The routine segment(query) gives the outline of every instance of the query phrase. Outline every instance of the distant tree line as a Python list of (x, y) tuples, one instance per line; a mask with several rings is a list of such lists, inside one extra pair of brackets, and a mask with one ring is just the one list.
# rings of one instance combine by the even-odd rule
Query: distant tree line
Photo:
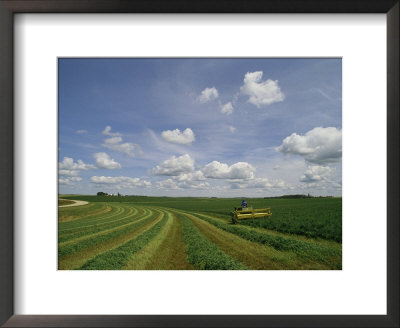
[(123, 195), (118, 192), (116, 195), (114, 194), (110, 194), (103, 192), (97, 192), (97, 196), (123, 196)]
[(334, 196), (313, 196), (309, 194), (306, 195), (302, 194), (294, 194), (290, 195), (284, 195), (278, 196), (264, 197), (264, 199), (279, 198), (293, 199), (306, 198), (331, 198)]
[(312, 196), (309, 194), (306, 195), (302, 194), (293, 194), (291, 195), (286, 195), (271, 197), (264, 197), (265, 199), (272, 198), (286, 198), (290, 199), (307, 198), (314, 198), (314, 196)]

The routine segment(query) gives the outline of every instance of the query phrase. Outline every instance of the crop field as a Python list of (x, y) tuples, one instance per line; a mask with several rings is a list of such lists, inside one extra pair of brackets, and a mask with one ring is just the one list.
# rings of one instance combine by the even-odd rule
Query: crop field
[(246, 199), (250, 206), (257, 208), (270, 207), (273, 214), (269, 217), (244, 220), (237, 224), (232, 224), (230, 214), (234, 207), (240, 206), (240, 199), (206, 198), (183, 198), (128, 196), (119, 197), (62, 195), (63, 199), (80, 200), (89, 201), (87, 205), (59, 208), (58, 227), (58, 269), (63, 270), (314, 270), (340, 270), (342, 265), (342, 198), (266, 199)]
[(70, 205), (74, 203), (74, 201), (63, 199), (58, 199), (58, 206), (61, 206)]

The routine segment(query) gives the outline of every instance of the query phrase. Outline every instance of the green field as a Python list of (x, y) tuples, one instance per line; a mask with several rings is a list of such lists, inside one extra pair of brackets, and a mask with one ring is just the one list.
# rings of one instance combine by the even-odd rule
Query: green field
[(58, 199), (58, 206), (61, 206), (74, 204), (74, 201), (63, 199)]
[(231, 223), (230, 213), (234, 207), (240, 206), (240, 199), (206, 198), (183, 198), (128, 196), (120, 197), (63, 195), (62, 199), (84, 200), (90, 203), (82, 206), (59, 208), (58, 227), (58, 269), (63, 270), (119, 270), (123, 269), (146, 270), (244, 270), (248, 269), (267, 270), (340, 270), (342, 265), (342, 198), (262, 199), (247, 199), (248, 204), (254, 208), (271, 207), (272, 217), (244, 220), (235, 225)]

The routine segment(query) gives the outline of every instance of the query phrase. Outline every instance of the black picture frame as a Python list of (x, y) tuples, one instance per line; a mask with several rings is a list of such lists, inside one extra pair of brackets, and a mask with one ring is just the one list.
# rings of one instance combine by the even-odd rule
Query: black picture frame
[[(219, 327), (223, 326), (238, 327), (399, 327), (399, 151), (399, 8), (399, 0), (393, 0), (204, 0), (200, 1), (178, 0), (33, 0), (21, 1), (17, 0), (0, 0), (0, 150), (0, 206), (1, 210), (0, 225), (0, 324), (6, 327), (188, 327)], [(115, 316), (99, 315), (14, 315), (13, 278), (13, 220), (14, 180), (13, 75), (13, 18), (15, 13), (385, 13), (387, 17), (387, 248), (387, 315), (295, 315), (291, 316), (273, 315), (242, 316), (209, 315), (153, 315), (119, 315)]]

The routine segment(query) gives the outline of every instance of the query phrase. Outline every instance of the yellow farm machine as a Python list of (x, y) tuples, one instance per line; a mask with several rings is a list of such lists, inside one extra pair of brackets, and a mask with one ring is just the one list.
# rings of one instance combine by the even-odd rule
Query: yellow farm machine
[(239, 220), (247, 219), (251, 219), (270, 216), (272, 215), (270, 208), (253, 209), (252, 207), (241, 207), (237, 208), (235, 207), (233, 212), (231, 212), (232, 221), (233, 225), (239, 222)]

